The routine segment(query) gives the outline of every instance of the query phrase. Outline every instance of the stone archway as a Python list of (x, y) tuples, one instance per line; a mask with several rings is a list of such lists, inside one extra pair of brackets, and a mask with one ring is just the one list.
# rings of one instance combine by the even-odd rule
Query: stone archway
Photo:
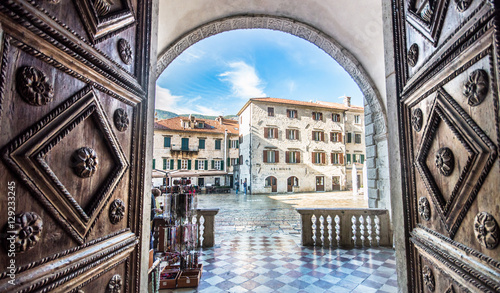
[(158, 77), (172, 61), (190, 46), (205, 38), (227, 31), (242, 29), (267, 29), (280, 31), (294, 35), (314, 44), (328, 54), (342, 66), (358, 85), (365, 98), (365, 129), (369, 200), (369, 207), (390, 208), (390, 196), (388, 162), (387, 135), (387, 116), (383, 101), (374, 83), (363, 67), (352, 54), (334, 39), (317, 29), (307, 24), (290, 18), (268, 15), (237, 15), (212, 21), (196, 28), (175, 41), (159, 54), (156, 71)]

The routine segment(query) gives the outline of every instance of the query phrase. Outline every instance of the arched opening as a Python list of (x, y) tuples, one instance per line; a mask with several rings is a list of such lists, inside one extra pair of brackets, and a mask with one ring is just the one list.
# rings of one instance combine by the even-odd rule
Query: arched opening
[(269, 188), (270, 188), (270, 192), (274, 192), (273, 193), (277, 192), (278, 185), (277, 182), (277, 178), (273, 176), (268, 176), (265, 180), (265, 186)]
[(368, 182), (367, 187), (370, 207), (377, 208), (390, 208), (389, 172), (387, 166), (388, 159), (387, 138), (387, 115), (379, 92), (367, 72), (356, 58), (331, 37), (317, 29), (305, 23), (284, 17), (265, 15), (238, 15), (212, 21), (196, 28), (175, 41), (159, 54), (157, 65), (157, 78), (170, 63), (185, 50), (195, 43), (205, 38), (227, 31), (241, 29), (267, 29), (280, 31), (291, 34), (315, 44), (339, 63), (358, 85), (364, 96), (365, 101), (364, 122), (365, 120), (366, 157)]
[(299, 180), (296, 176), (292, 176), (287, 179), (287, 191), (289, 192), (293, 192), (293, 188), (295, 187), (299, 187)]

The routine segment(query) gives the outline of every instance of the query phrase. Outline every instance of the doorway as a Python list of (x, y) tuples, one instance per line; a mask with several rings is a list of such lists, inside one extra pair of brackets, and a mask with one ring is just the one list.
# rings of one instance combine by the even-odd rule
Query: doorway
[(316, 176), (316, 191), (324, 191), (324, 176)]
[(293, 192), (293, 187), (298, 187), (298, 178), (294, 176), (292, 176), (287, 179), (287, 192)]
[(271, 192), (275, 193), (276, 191), (277, 193), (277, 181), (276, 177), (272, 176), (270, 176), (266, 178), (266, 186), (271, 187)]
[(340, 181), (340, 176), (333, 176), (332, 179), (332, 190), (335, 191), (339, 191), (341, 190)]
[(205, 185), (204, 178), (198, 178), (198, 186), (200, 187), (204, 187)]

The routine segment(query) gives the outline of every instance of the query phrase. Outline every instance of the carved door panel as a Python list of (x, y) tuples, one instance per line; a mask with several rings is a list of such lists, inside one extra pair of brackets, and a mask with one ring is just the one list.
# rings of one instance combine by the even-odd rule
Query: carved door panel
[(499, 99), (498, 92), (500, 35), (498, 29), (500, 11), (497, 1), (467, 0), (421, 0), (399, 1), (393, 0), (393, 6), (395, 18), (394, 26), (401, 143), (403, 147), (404, 197), (408, 236), (407, 249), (411, 292), (500, 292), (500, 230), (498, 226), (500, 219), (500, 169), (498, 155), (499, 141)]
[(147, 73), (151, 7), (149, 1), (121, 0), (86, 0), (64, 1), (55, 0), (25, 1), (0, 1), (0, 223), (2, 246), (0, 250), (0, 292), (36, 291), (87, 292), (123, 292), (138, 291), (140, 281), (142, 210), (144, 161), (140, 157), (144, 149), (144, 133), (148, 78)]

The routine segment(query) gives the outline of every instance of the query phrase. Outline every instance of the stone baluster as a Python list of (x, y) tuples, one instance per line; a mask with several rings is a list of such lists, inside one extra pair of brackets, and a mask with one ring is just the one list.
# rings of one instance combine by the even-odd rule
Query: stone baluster
[(356, 244), (357, 237), (356, 235), (357, 231), (356, 222), (357, 220), (355, 216), (352, 216), (351, 220), (352, 224), (352, 235), (353, 245), (355, 248)]
[(364, 247), (364, 239), (365, 241), (364, 230), (365, 226), (364, 225), (364, 217), (361, 215), (359, 218), (360, 225), (359, 226), (360, 230), (360, 234), (361, 246)]
[(380, 220), (378, 216), (375, 216), (374, 220), (375, 226), (375, 233), (376, 237), (375, 237), (377, 242), (377, 246), (380, 246)]
[(327, 223), (328, 223), (327, 227), (328, 235), (328, 241), (330, 248), (332, 245), (332, 218), (329, 214), (326, 219)]
[(324, 218), (322, 214), (319, 218), (319, 220), (320, 226), (319, 224), (320, 231), (320, 235), (321, 245), (324, 246), (324, 238), (325, 240), (324, 233)]
[(316, 232), (317, 227), (316, 223), (317, 219), (315, 215), (313, 214), (311, 218), (312, 226), (311, 225), (312, 229), (312, 233), (313, 245), (316, 246), (316, 239), (317, 239), (316, 235), (317, 231)]
[(199, 220), (199, 246), (202, 247), (203, 247), (204, 235), (205, 225), (204, 227), (205, 219), (202, 215)]
[(337, 247), (340, 247), (340, 218), (337, 214), (334, 219), (336, 224), (335, 227), (336, 235)]
[(372, 247), (372, 227), (371, 223), (372, 221), (370, 216), (367, 216), (366, 220), (367, 224), (367, 232), (368, 236), (367, 238), (369, 241), (369, 246)]

